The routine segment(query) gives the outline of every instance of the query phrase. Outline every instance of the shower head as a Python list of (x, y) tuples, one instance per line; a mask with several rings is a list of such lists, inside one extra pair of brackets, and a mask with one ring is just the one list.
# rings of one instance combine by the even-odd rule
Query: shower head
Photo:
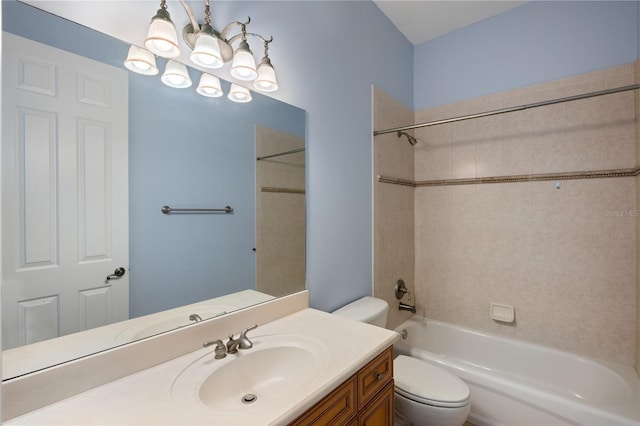
[(411, 146), (415, 146), (417, 143), (418, 142), (416, 138), (403, 131), (397, 131), (397, 135), (399, 138), (403, 135), (407, 137), (407, 139)]

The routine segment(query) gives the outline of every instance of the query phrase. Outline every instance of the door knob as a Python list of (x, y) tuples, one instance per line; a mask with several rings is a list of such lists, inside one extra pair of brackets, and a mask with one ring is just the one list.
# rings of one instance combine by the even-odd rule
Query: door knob
[(121, 267), (117, 268), (116, 268), (113, 274), (107, 276), (106, 279), (107, 280), (115, 279), (118, 278), (122, 277), (125, 273), (126, 272), (125, 268)]

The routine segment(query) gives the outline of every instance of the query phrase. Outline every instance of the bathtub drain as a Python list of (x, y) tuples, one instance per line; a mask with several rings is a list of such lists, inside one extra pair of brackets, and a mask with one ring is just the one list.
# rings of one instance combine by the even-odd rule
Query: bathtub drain
[(403, 329), (401, 333), (401, 336), (403, 340), (406, 340), (408, 336), (408, 331), (405, 329)]

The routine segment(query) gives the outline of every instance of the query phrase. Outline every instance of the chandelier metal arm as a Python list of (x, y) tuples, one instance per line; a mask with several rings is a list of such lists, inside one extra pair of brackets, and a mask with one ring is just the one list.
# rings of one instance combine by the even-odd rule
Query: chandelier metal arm
[[(224, 63), (232, 61), (230, 75), (240, 81), (252, 81), (255, 88), (260, 91), (271, 92), (279, 89), (273, 66), (268, 55), (269, 45), (273, 40), (273, 35), (268, 39), (258, 33), (247, 32), (247, 26), (252, 22), (249, 16), (246, 22), (236, 21), (229, 23), (219, 34), (212, 26), (212, 14), (209, 0), (205, 0), (204, 24), (200, 25), (195, 15), (186, 0), (179, 0), (190, 21), (182, 30), (183, 39), (192, 51), (189, 56), (192, 62), (204, 68), (221, 68)], [(167, 0), (160, 0), (160, 7), (151, 21), (144, 44), (147, 49), (141, 49), (134, 45), (129, 50), (125, 64), (128, 69), (137, 73), (147, 75), (155, 75), (159, 71), (155, 61), (155, 55), (173, 59), (180, 55), (175, 26), (167, 9)], [(169, 86), (179, 88), (189, 87), (192, 83), (184, 64), (169, 59), (164, 73), (161, 78), (162, 82)], [(197, 92), (204, 96), (215, 97), (222, 95), (219, 78), (214, 75), (203, 72)], [(258, 38), (264, 42), (264, 54), (259, 66), (256, 66), (255, 59), (247, 41), (247, 35)], [(248, 89), (233, 82), (228, 98), (236, 102), (247, 102), (251, 100), (251, 95)], [(232, 29), (237, 26), (241, 27), (239, 33), (227, 38)], [(238, 48), (234, 51), (231, 44), (241, 38)], [(182, 80), (176, 83), (177, 76)]]
[(247, 33), (247, 35), (250, 35), (261, 39), (263, 42), (267, 43), (267, 44), (272, 42), (273, 40), (273, 36), (269, 36), (271, 37), (267, 40), (266, 38), (259, 34), (255, 33)]
[(235, 27), (236, 26), (240, 26), (240, 27), (244, 26), (249, 25), (251, 21), (252, 20), (249, 16), (246, 22), (236, 21), (230, 23), (224, 27), (220, 33), (220, 38), (230, 43), (230, 40), (227, 40), (227, 35), (231, 29)]
[(195, 15), (189, 6), (186, 2), (186, 0), (180, 0), (180, 1), (188, 16), (194, 33), (197, 33), (201, 29), (199, 24), (195, 16)]
[[(259, 38), (265, 42), (267, 43), (271, 43), (273, 41), (273, 37), (271, 36), (268, 40), (263, 37), (262, 35), (255, 33), (250, 32), (246, 32), (244, 36), (253, 36)], [(239, 39), (243, 37), (243, 34), (237, 34), (227, 41), (227, 43), (231, 45), (232, 44)]]

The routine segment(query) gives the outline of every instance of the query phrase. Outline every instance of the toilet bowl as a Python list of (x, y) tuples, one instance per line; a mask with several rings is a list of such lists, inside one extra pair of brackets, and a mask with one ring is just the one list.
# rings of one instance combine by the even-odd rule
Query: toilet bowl
[(422, 360), (399, 354), (394, 360), (395, 397), (396, 412), (400, 415), (401, 419), (407, 421), (416, 426), (462, 426), (470, 413), (470, 394), (468, 386), (458, 377), (441, 368)]
[[(468, 386), (459, 378), (443, 369), (425, 361), (399, 354), (394, 360), (395, 399), (396, 425), (401, 426), (413, 425), (418, 426), (462, 426), (470, 413), (470, 394)], [(388, 309), (388, 304), (383, 300), (368, 296), (357, 300), (333, 312), (334, 314), (375, 325), (385, 327)]]

